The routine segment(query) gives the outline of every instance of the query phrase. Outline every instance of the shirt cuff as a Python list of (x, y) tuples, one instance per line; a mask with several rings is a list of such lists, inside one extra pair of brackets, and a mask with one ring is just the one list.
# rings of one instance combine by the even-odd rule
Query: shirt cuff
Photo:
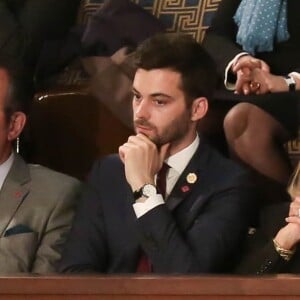
[(224, 80), (224, 84), (226, 88), (226, 89), (230, 90), (234, 90), (235, 88), (235, 82), (228, 82), (229, 72), (231, 68), (233, 64), (234, 65), (240, 57), (245, 55), (249, 55), (250, 54), (246, 52), (242, 52), (238, 54), (228, 63), (228, 64), (225, 70)]
[(133, 204), (133, 207), (137, 218), (139, 218), (157, 206), (161, 205), (165, 203), (161, 194), (157, 194), (157, 195), (148, 198), (143, 202), (137, 202)]
[(288, 74), (290, 76), (295, 80), (296, 84), (296, 90), (299, 90), (300, 88), (300, 73), (298, 72), (292, 72)]

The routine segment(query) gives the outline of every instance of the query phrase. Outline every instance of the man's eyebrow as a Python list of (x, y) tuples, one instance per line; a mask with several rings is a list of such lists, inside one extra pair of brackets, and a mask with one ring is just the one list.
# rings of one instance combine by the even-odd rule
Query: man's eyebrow
[(136, 94), (140, 94), (139, 91), (137, 91), (133, 86), (132, 91), (132, 92)]
[[(163, 97), (171, 99), (173, 99), (173, 97), (167, 94), (159, 92), (154, 93), (150, 94), (151, 97)], [(137, 89), (133, 87), (132, 90), (133, 93), (136, 94), (140, 95), (140, 93)]]
[(172, 99), (173, 97), (167, 94), (158, 92), (156, 93), (152, 93), (151, 96), (154, 97), (163, 97)]

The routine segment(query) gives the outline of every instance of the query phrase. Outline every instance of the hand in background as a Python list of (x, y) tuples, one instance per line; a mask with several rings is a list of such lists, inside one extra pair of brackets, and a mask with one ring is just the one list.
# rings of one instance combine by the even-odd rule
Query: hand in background
[(240, 94), (248, 95), (249, 94), (257, 94), (259, 90), (261, 82), (257, 81), (254, 81), (254, 76), (255, 71), (260, 70), (264, 72), (263, 74), (271, 72), (269, 67), (264, 61), (255, 58), (249, 55), (245, 55), (240, 57), (237, 61), (232, 67), (232, 72), (236, 74), (237, 80), (235, 86), (235, 93)]
[(299, 214), (300, 204), (300, 197), (296, 197), (294, 201), (292, 202), (291, 203), (289, 213), (289, 217), (286, 218), (286, 221), (289, 223), (281, 229), (280, 230), (277, 234), (275, 238), (276, 242), (282, 247), (289, 250), (293, 248), (300, 240), (300, 218)]
[(232, 72), (235, 73), (239, 70), (245, 68), (249, 68), (247, 69), (252, 70), (257, 68), (267, 72), (270, 72), (270, 67), (262, 60), (256, 58), (250, 55), (244, 55), (240, 57), (232, 67)]

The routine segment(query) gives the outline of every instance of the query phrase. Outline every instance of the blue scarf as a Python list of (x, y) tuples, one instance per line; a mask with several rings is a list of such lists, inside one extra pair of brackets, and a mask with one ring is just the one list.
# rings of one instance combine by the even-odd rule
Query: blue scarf
[(246, 51), (254, 55), (257, 52), (268, 52), (273, 51), (273, 41), (280, 42), (288, 40), (289, 36), (287, 28), (287, 0), (242, 0), (235, 14), (234, 19), (235, 23), (238, 25), (238, 32), (236, 38), (236, 42), (242, 46), (244, 51)]

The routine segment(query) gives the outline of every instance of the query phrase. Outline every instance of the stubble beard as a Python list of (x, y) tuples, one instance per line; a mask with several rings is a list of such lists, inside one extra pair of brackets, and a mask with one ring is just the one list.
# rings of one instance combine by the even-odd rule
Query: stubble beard
[(145, 135), (159, 148), (165, 144), (170, 143), (174, 145), (180, 144), (180, 142), (186, 135), (189, 129), (190, 117), (190, 112), (185, 111), (179, 116), (173, 120), (159, 133), (157, 127), (151, 123), (144, 119), (141, 119), (134, 121), (135, 131), (137, 134), (136, 126), (143, 126), (152, 130), (153, 134), (152, 136)]

